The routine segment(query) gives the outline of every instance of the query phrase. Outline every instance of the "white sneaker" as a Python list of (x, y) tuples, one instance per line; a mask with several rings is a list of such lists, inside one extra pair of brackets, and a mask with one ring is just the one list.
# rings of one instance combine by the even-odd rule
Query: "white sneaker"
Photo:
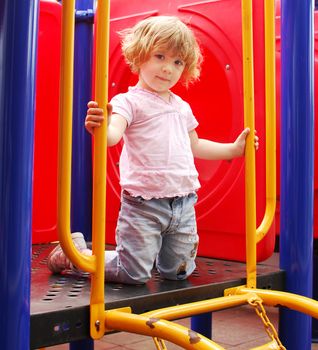
[[(67, 269), (74, 269), (74, 267), (70, 261), (66, 256), (61, 247), (59, 243), (50, 253), (48, 257), (47, 265), (50, 271), (54, 273), (59, 273)], [(87, 255), (87, 245), (83, 235), (81, 232), (75, 232), (71, 234), (72, 239), (77, 249), (81, 252), (85, 251)]]

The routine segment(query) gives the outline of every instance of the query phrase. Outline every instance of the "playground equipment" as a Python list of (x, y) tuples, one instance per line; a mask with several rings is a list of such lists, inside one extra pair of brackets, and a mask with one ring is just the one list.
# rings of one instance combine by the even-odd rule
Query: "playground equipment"
[[(106, 151), (106, 124), (95, 134), (93, 200), (93, 255), (88, 257), (79, 253), (72, 242), (70, 235), (70, 169), (71, 149), (70, 145), (71, 119), (72, 62), (73, 58), (72, 51), (65, 50), (68, 44), (73, 42), (73, 23), (70, 19), (74, 10), (74, 1), (63, 4), (63, 18), (62, 53), (62, 76), (61, 85), (67, 89), (62, 91), (62, 99), (60, 115), (60, 134), (61, 140), (59, 152), (59, 178), (61, 182), (59, 186), (59, 229), (61, 246), (73, 263), (83, 270), (91, 273), (90, 335), (94, 340), (102, 337), (107, 329), (132, 332), (152, 336), (158, 349), (165, 348), (161, 339), (169, 340), (187, 349), (223, 349), (219, 345), (199, 334), (178, 325), (169, 323), (165, 320), (207, 312), (242, 304), (248, 302), (262, 312), (262, 303), (285, 306), (318, 318), (318, 303), (309, 298), (284, 292), (260, 290), (256, 288), (256, 245), (265, 235), (269, 229), (275, 214), (276, 191), (275, 182), (275, 158), (270, 158), (268, 154), (275, 155), (275, 118), (271, 119), (275, 114), (275, 78), (274, 2), (267, 1), (265, 5), (266, 23), (265, 29), (266, 59), (266, 93), (267, 131), (266, 136), (267, 160), (266, 164), (267, 186), (266, 190), (267, 198), (265, 215), (260, 227), (256, 230), (255, 185), (255, 156), (253, 147), (254, 125), (253, 49), (252, 2), (242, 0), (242, 7), (244, 84), (245, 125), (252, 130), (246, 146), (246, 201), (247, 281), (246, 286), (227, 289), (223, 298), (152, 311), (142, 315), (130, 314), (130, 308), (111, 310), (104, 310), (104, 242), (105, 203)], [(109, 22), (109, 5), (107, 1), (99, 1), (97, 20), (98, 25), (96, 34), (98, 58), (96, 64), (96, 101), (102, 106), (107, 100), (107, 67), (108, 29), (100, 24)], [(268, 331), (272, 341), (258, 349), (285, 349), (275, 332)]]
[[(11, 226), (4, 229), (5, 233), (10, 231), (10, 235), (6, 234), (0, 244), (1, 252), (0, 256), (1, 262), (0, 266), (1, 272), (11, 272), (1, 274), (3, 283), (1, 285), (1, 310), (5, 311), (1, 316), (1, 342), (5, 349), (24, 349), (29, 340), (28, 331), (29, 316), (28, 311), (28, 295), (29, 266), (26, 261), (29, 261), (28, 242), (30, 242), (30, 210), (23, 208), (17, 208), (17, 205), (21, 203), (21, 192), (26, 194), (26, 198), (30, 198), (31, 189), (30, 180), (32, 173), (29, 165), (32, 152), (32, 144), (28, 142), (23, 143), (21, 148), (16, 145), (21, 146), (21, 142), (16, 142), (10, 143), (10, 147), (2, 147), (10, 138), (7, 137), (2, 139), (1, 148), (1, 153), (8, 157), (5, 159), (6, 171), (10, 174), (22, 175), (13, 183), (22, 186), (18, 188), (8, 192), (14, 196), (9, 202), (6, 202), (7, 197), (1, 192), (2, 206), (1, 213), (11, 213), (10, 220)], [(102, 309), (99, 314), (93, 313), (94, 317), (102, 316), (100, 325), (101, 327), (104, 316), (107, 327), (113, 327), (119, 329), (133, 330), (131, 324), (136, 323), (138, 331), (153, 335), (158, 335), (157, 331), (163, 330), (167, 337), (189, 348), (212, 348), (221, 349), (218, 345), (198, 335), (178, 327), (177, 331), (180, 336), (177, 340), (171, 333), (165, 331), (167, 327), (167, 323), (163, 321), (156, 321), (159, 317), (168, 319), (187, 315), (215, 310), (227, 306), (232, 306), (247, 302), (247, 292), (251, 292), (251, 304), (261, 308), (259, 297), (255, 297), (255, 292), (262, 298), (264, 302), (273, 305), (281, 304), (294, 309), (316, 316), (317, 314), (317, 304), (310, 299), (284, 293), (259, 290), (253, 287), (254, 279), (254, 272), (252, 268), (249, 280), (249, 286), (240, 288), (233, 286), (234, 289), (229, 290), (227, 294), (238, 294), (236, 295), (229, 295), (225, 298), (210, 301), (187, 305), (181, 308), (175, 308), (165, 309), (161, 311), (154, 311), (142, 316), (136, 316), (116, 310), (104, 312)], [(12, 99), (5, 99), (1, 94), (1, 121), (6, 121), (2, 125), (9, 128), (9, 136), (17, 127), (17, 119), (25, 126), (27, 130), (32, 130), (32, 118), (26, 122), (21, 116), (26, 113), (33, 116), (32, 109), (32, 103), (33, 97), (26, 99), (28, 108), (23, 108), (23, 114), (19, 109), (18, 113), (8, 114), (5, 107)], [(36, 25), (29, 25), (36, 22), (37, 4), (33, 1), (30, 3), (24, 2), (25, 9), (21, 12), (30, 14), (27, 21), (28, 26), (35, 30)], [(71, 325), (65, 321), (66, 310), (63, 312), (59, 313), (61, 328), (57, 324), (54, 331), (62, 336), (64, 331)], [(19, 167), (16, 172), (12, 170), (11, 154), (19, 153), (22, 148), (25, 152), (22, 157), (22, 161), (17, 163)], [(98, 270), (97, 258), (93, 258), (83, 262), (83, 266), (87, 264), (89, 270)], [(22, 220), (17, 224), (12, 218), (12, 213), (23, 213), (22, 218), (28, 217), (28, 225), (23, 225), (26, 221)], [(7, 45), (18, 42), (14, 39), (4, 40), (3, 26), (1, 30), (1, 45)], [(15, 2), (11, 0), (7, 2), (1, 3), (8, 8), (14, 8)], [(15, 18), (12, 14), (15, 11), (0, 11), (0, 15), (10, 14), (9, 20)], [(34, 59), (31, 63), (31, 67), (28, 73), (34, 77)], [(15, 52), (12, 50), (1, 50), (1, 62), (3, 63), (3, 54), (9, 52)], [(98, 323), (93, 319), (91, 323), (95, 333)], [(56, 287), (66, 282), (62, 275), (59, 283), (54, 284)], [(46, 321), (40, 315), (35, 315), (39, 320), (40, 325)], [(186, 290), (180, 293), (180, 298), (186, 299)], [(14, 34), (18, 32), (24, 34), (29, 32), (21, 31), (8, 32), (4, 34)], [(24, 40), (22, 47), (26, 49), (26, 45), (31, 40)], [(116, 305), (113, 302), (113, 307), (108, 309), (118, 308), (125, 305)], [(24, 237), (17, 233), (25, 230), (27, 231)], [(31, 96), (34, 91), (34, 87), (31, 89), (24, 89), (24, 91), (31, 91)], [(8, 78), (6, 86), (11, 86), (12, 82)], [(309, 9), (308, 2), (304, 2), (306, 11)], [(24, 141), (30, 139), (21, 137), (18, 141)], [(13, 69), (7, 69), (6, 74), (13, 72)], [(179, 303), (175, 298), (170, 304)], [(1, 176), (4, 177), (5, 172), (1, 168)], [(21, 272), (21, 265), (23, 265), (27, 268)], [(23, 295), (17, 295), (18, 290), (22, 291)], [(153, 303), (148, 302), (148, 306), (153, 308)], [(23, 56), (34, 57), (23, 52)], [(128, 321), (121, 327), (123, 319)], [(21, 109), (22, 104), (14, 104)], [(30, 199), (25, 207), (30, 207)], [(3, 220), (2, 225), (7, 224), (7, 220)], [(275, 346), (272, 342), (267, 348)], [(17, 246), (23, 249), (11, 249)], [(9, 264), (11, 270), (5, 270)], [(9, 56), (15, 63), (14, 56)], [(34, 52), (34, 41), (31, 46)], [(8, 247), (10, 247), (10, 255), (8, 255)], [(94, 250), (94, 254), (98, 254), (98, 250)], [(103, 6), (103, 2), (99, 2), (100, 6)], [(236, 284), (237, 285), (243, 284), (243, 281)], [(89, 314), (85, 314), (87, 321)], [(146, 294), (143, 303), (147, 300)], [(4, 153), (8, 148), (10, 152)], [(23, 309), (23, 314), (21, 317), (21, 309)], [(3, 24), (11, 21), (3, 21)], [(11, 64), (11, 60), (5, 61)], [(203, 294), (199, 296), (203, 300)], [(1, 181), (2, 185), (7, 183)], [(250, 261), (254, 259), (251, 255)], [(133, 304), (134, 300), (128, 302)], [(79, 330), (81, 326), (77, 323)], [(158, 336), (163, 337), (164, 333)], [(2, 90), (2, 94), (7, 92)], [(16, 118), (11, 118), (13, 114)], [(26, 193), (22, 191), (27, 189)], [(162, 344), (159, 340), (157, 343)], [(32, 140), (33, 136), (30, 132)], [(69, 230), (68, 226), (65, 230)], [(181, 288), (181, 284), (177, 288)], [(123, 302), (127, 302), (128, 298)], [(104, 304), (103, 300), (100, 304)], [(192, 340), (193, 344), (189, 344)], [(297, 347), (302, 349), (305, 347)], [(65, 240), (68, 243), (67, 237)], [(21, 276), (25, 277), (20, 279)]]

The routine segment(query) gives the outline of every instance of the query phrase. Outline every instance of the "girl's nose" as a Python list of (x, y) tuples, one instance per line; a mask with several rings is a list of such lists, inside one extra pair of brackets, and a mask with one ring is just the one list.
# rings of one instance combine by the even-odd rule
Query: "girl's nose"
[(171, 70), (171, 65), (166, 63), (167, 64), (164, 64), (162, 68), (164, 72), (171, 73), (172, 69)]

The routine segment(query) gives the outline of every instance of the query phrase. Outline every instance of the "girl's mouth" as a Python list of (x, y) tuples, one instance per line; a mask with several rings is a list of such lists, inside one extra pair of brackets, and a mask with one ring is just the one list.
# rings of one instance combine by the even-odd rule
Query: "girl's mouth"
[(165, 82), (170, 82), (170, 80), (166, 78), (158, 76), (157, 77), (158, 79)]

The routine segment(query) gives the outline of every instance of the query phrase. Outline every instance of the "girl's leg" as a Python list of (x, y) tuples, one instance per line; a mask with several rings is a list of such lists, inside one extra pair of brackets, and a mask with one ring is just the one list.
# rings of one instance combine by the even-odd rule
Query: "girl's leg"
[(116, 232), (116, 236), (117, 246), (115, 251), (105, 251), (105, 275), (106, 281), (133, 284), (139, 284), (147, 282), (151, 277), (151, 272), (157, 255), (161, 246), (161, 226), (160, 217), (165, 209), (161, 208), (160, 200), (145, 200), (140, 197), (133, 197), (125, 193), (122, 194), (121, 209), (119, 215)]
[(174, 280), (182, 280), (187, 278), (192, 273), (196, 266), (195, 263), (195, 259), (197, 251), (198, 241), (195, 212), (194, 206), (197, 200), (196, 194), (191, 194), (187, 196), (176, 198), (171, 202), (172, 214), (172, 218), (170, 226), (163, 234), (162, 245), (157, 261), (157, 268), (163, 278)]

